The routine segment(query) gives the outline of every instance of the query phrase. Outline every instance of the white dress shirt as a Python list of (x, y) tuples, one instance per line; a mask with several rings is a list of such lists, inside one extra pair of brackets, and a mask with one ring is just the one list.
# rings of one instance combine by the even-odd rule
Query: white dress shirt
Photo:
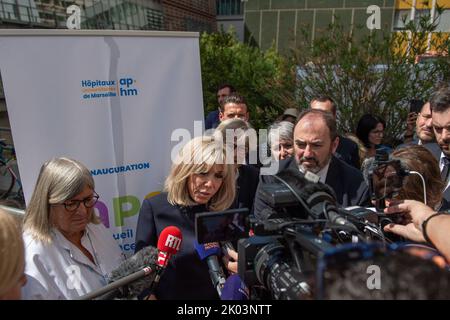
[(95, 264), (77, 247), (69, 241), (56, 229), (52, 229), (52, 243), (45, 243), (33, 239), (29, 233), (24, 233), (26, 264), (25, 272), (27, 276), (27, 283), (22, 290), (23, 299), (72, 299), (86, 294), (107, 284), (106, 275), (119, 266), (124, 259), (124, 255), (110, 231), (102, 223), (98, 224), (89, 223), (81, 240), (83, 247), (87, 249), (94, 259)]
[[(325, 184), (326, 179), (328, 171), (331, 162), (331, 158), (330, 160), (321, 170), (314, 174), (319, 177), (319, 181)], [(306, 173), (304, 169), (301, 165), (298, 166), (300, 171), (301, 172), (305, 174)]]

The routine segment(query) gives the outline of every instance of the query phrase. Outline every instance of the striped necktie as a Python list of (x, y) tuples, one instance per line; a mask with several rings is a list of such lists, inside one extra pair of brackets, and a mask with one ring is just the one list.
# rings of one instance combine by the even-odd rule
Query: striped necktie
[(447, 183), (448, 178), (450, 170), (449, 171), (450, 163), (450, 159), (446, 157), (445, 156), (442, 160), (444, 165), (441, 173), (441, 177), (445, 184), (446, 183)]

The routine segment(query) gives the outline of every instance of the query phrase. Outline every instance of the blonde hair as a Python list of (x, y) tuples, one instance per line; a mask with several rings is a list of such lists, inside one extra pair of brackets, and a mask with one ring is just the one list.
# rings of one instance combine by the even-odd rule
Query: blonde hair
[(24, 246), (20, 226), (18, 219), (0, 209), (0, 296), (5, 294), (18, 283), (24, 273), (25, 260), (24, 255)]
[(211, 199), (208, 205), (208, 209), (212, 211), (221, 211), (229, 208), (233, 202), (235, 195), (235, 174), (234, 165), (230, 164), (224, 164), (224, 159), (226, 158), (225, 149), (222, 142), (211, 136), (204, 136), (194, 138), (187, 143), (181, 150), (174, 162), (168, 177), (165, 182), (165, 189), (168, 193), (168, 200), (172, 205), (191, 206), (197, 205), (190, 196), (188, 188), (188, 180), (191, 175), (210, 171), (215, 164), (223, 164), (223, 182), (216, 194)]
[[(43, 164), (40, 171), (33, 194), (25, 214), (24, 223), (24, 230), (29, 232), (34, 239), (50, 243), (51, 241), (50, 205), (62, 203), (72, 198), (81, 192), (86, 186), (94, 190), (95, 186), (94, 181), (88, 169), (81, 163), (72, 159), (62, 157), (52, 159)], [(92, 213), (90, 222), (97, 224), (100, 223), (99, 217)]]
[(358, 147), (358, 151), (360, 163), (359, 164), (361, 168), (362, 164), (367, 157), (367, 149), (359, 138), (355, 135), (351, 133), (349, 133), (345, 136), (349, 139), (356, 143)]

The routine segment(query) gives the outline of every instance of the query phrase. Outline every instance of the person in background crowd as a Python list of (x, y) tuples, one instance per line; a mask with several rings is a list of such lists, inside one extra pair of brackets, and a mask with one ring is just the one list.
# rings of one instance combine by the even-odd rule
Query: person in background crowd
[[(423, 146), (415, 145), (411, 145), (406, 147), (395, 150), (391, 155), (393, 159), (400, 159), (405, 167), (409, 170), (421, 173), (424, 179), (425, 185), (426, 204), (431, 208), (435, 210), (445, 210), (450, 209), (449, 204), (443, 197), (443, 189), (444, 185), (442, 181), (438, 164), (430, 151)], [(424, 194), (424, 187), (421, 178), (415, 174), (411, 174), (406, 177), (405, 178), (403, 186), (396, 199), (405, 199), (416, 200), (425, 203)]]
[(245, 121), (249, 122), (249, 111), (244, 97), (237, 94), (232, 94), (225, 97), (220, 108), (219, 117), (220, 121), (223, 121), (227, 119), (239, 118)]
[[(251, 139), (249, 139), (248, 130), (253, 128), (245, 121), (236, 117), (236, 119), (228, 119), (221, 122), (214, 134), (217, 139), (222, 139), (223, 143), (232, 150), (234, 150), (234, 161), (236, 176), (236, 194), (235, 199), (230, 209), (239, 208), (248, 208), (252, 213), (255, 194), (259, 180), (259, 169), (253, 166), (245, 164), (245, 160), (247, 157), (248, 150), (250, 147)], [(233, 141), (227, 141), (227, 131), (229, 137), (233, 138)]]
[[(407, 129), (405, 133), (405, 140), (409, 138), (409, 141), (405, 141), (405, 145), (413, 144), (417, 145), (423, 145), (429, 143), (435, 142), (435, 138), (433, 130), (432, 121), (432, 117), (430, 105), (430, 101), (424, 103), (418, 113), (410, 113), (408, 116), (408, 124)], [(411, 114), (415, 114), (414, 118)], [(417, 136), (414, 138), (414, 134)], [(403, 145), (398, 146), (402, 147)]]
[(123, 262), (124, 257), (112, 234), (100, 221), (94, 212), (94, 207), (99, 197), (95, 191), (95, 184), (89, 170), (81, 163), (72, 159), (61, 157), (45, 162), (41, 168), (33, 194), (25, 214), (24, 223), (24, 235), (27, 283), (23, 291), (24, 299), (72, 299), (86, 294), (107, 284), (107, 275)]
[(286, 121), (281, 121), (273, 124), (269, 127), (268, 138), (268, 144), (270, 148), (272, 160), (273, 159), (277, 161), (286, 159), (292, 156), (294, 151), (293, 134), (294, 124), (290, 122)]
[[(339, 143), (335, 152), (335, 156), (344, 161), (348, 164), (358, 169), (360, 168), (360, 164), (359, 150), (357, 144), (351, 140), (341, 135), (338, 135), (339, 139)], [(310, 105), (311, 109), (321, 110), (329, 113), (333, 116), (335, 121), (337, 121), (337, 108), (336, 104), (332, 98), (328, 96), (317, 96), (311, 100)]]
[[(316, 175), (317, 180), (328, 185), (335, 191), (337, 201), (341, 206), (366, 205), (369, 201), (368, 187), (365, 182), (361, 172), (357, 169), (338, 159), (333, 154), (337, 147), (339, 140), (337, 133), (335, 120), (330, 113), (319, 110), (310, 109), (303, 112), (299, 115), (297, 123), (294, 129), (294, 156), (285, 160), (280, 161), (278, 173), (285, 170), (297, 170), (304, 174), (308, 171)], [(267, 214), (271, 212), (271, 206), (262, 197), (257, 190), (255, 199), (254, 210), (256, 218), (263, 220), (270, 218)], [(275, 177), (268, 175), (265, 176), (261, 175), (258, 190), (264, 184), (274, 183)]]
[(279, 122), (284, 121), (291, 122), (294, 126), (299, 113), (299, 110), (295, 108), (289, 108), (285, 110), (282, 115), (278, 117), (276, 122)]
[(377, 150), (384, 150), (389, 153), (392, 151), (389, 147), (382, 145), (384, 135), (385, 125), (383, 120), (376, 116), (369, 114), (364, 114), (360, 119), (358, 123), (356, 131), (356, 135), (361, 141), (367, 149), (367, 157), (371, 157), (375, 156)]
[(444, 182), (444, 198), (450, 202), (450, 178), (449, 180), (450, 172), (450, 87), (445, 86), (436, 91), (432, 96), (430, 100), (430, 104), (432, 115), (432, 120), (433, 128), (437, 143), (439, 146), (439, 150), (431, 150), (436, 158), (438, 159), (441, 172), (441, 177)]
[(212, 129), (216, 128), (220, 122), (219, 115), (221, 106), (223, 105), (223, 100), (224, 102), (225, 97), (235, 93), (236, 91), (234, 87), (232, 85), (228, 84), (222, 84), (218, 87), (217, 92), (217, 96), (218, 106), (217, 110), (212, 111), (206, 116), (205, 123), (205, 130)]
[(21, 300), (21, 288), (26, 284), (26, 276), (24, 272), (25, 268), (24, 247), (23, 240), (21, 234), (21, 228), (16, 218), (0, 209), (0, 300)]
[(359, 164), (359, 168), (361, 168), (363, 161), (366, 159), (367, 155), (367, 149), (364, 145), (355, 134), (351, 133), (347, 133), (349, 134), (346, 134), (346, 138), (347, 138), (354, 142), (358, 146)]
[(163, 229), (169, 226), (176, 226), (182, 231), (183, 240), (179, 252), (171, 258), (153, 295), (156, 299), (165, 300), (190, 300), (205, 299), (210, 300), (219, 298), (210, 278), (207, 262), (201, 260), (194, 247), (195, 237), (195, 216), (199, 213), (221, 211), (228, 209), (233, 203), (235, 196), (235, 165), (225, 163), (226, 155), (225, 148), (212, 136), (195, 137), (183, 147), (177, 157), (173, 162), (171, 170), (165, 182), (164, 192), (153, 197), (144, 200), (138, 217), (136, 236), (136, 252), (149, 245), (156, 246), (159, 236)]

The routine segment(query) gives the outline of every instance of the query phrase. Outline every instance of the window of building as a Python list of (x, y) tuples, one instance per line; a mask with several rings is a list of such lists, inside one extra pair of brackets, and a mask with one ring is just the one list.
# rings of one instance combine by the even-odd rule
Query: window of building
[(243, 8), (244, 4), (243, 4), (242, 0), (216, 0), (216, 3), (217, 15), (242, 15), (243, 13)]

